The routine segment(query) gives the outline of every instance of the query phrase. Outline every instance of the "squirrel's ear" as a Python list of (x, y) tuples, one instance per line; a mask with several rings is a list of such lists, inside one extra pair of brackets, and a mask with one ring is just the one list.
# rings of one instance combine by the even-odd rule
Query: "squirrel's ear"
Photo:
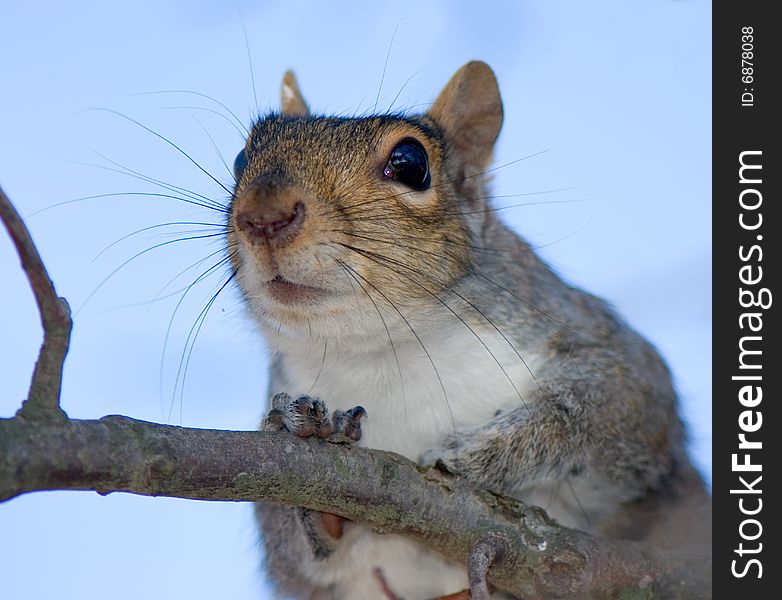
[(309, 116), (309, 109), (301, 94), (295, 75), (290, 69), (284, 75), (281, 88), (281, 114), (289, 116)]
[(440, 94), (428, 113), (443, 129), (449, 146), (459, 154), (467, 164), (482, 169), (489, 162), (494, 144), (501, 128), (503, 117), (502, 103), (496, 78), (492, 70), (486, 63), (479, 61), (471, 61), (463, 66), (456, 72)]

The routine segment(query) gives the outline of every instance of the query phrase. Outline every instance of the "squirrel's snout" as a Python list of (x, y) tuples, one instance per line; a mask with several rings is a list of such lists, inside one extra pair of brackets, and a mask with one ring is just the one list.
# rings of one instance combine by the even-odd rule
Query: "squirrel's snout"
[(237, 227), (251, 243), (265, 243), (274, 248), (281, 248), (291, 243), (299, 233), (305, 220), (306, 212), (304, 203), (299, 201), (293, 204), (291, 210), (285, 210), (281, 207), (255, 202), (239, 210), (236, 216), (236, 223)]

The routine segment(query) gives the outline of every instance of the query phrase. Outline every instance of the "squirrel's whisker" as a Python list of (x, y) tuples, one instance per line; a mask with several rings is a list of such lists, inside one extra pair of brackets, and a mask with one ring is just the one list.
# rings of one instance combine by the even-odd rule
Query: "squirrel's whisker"
[[(190, 270), (200, 267), (202, 264), (216, 255), (222, 253), (226, 250), (221, 248), (212, 252), (205, 257), (188, 266), (180, 271), (173, 277), (162, 287), (158, 291), (149, 303), (151, 304), (160, 300), (171, 297), (181, 292), (186, 291), (189, 286), (186, 286), (167, 294), (163, 295), (163, 292), (174, 282)], [(229, 263), (235, 254), (235, 250), (229, 248), (230, 252), (224, 257), (201, 274), (197, 279), (197, 281), (202, 279), (204, 275), (208, 275), (224, 264)]]
[(212, 136), (206, 128), (196, 116), (191, 113), (189, 113), (192, 119), (197, 123), (209, 140), (212, 147), (216, 155), (222, 164), (232, 181), (232, 184), (235, 186), (237, 182), (233, 169), (229, 167)]
[(102, 108), (97, 109), (120, 117), (134, 124), (153, 135), (172, 147), (183, 156), (199, 170), (203, 173), (226, 192), (230, 196), (233, 192), (210, 173), (193, 158), (179, 146), (171, 140), (135, 119), (118, 111), (112, 109)]
[(224, 109), (233, 119), (237, 127), (241, 137), (245, 138), (250, 135), (250, 132), (244, 124), (228, 106), (211, 96), (204, 93), (190, 90), (158, 90), (160, 91), (144, 92), (135, 95), (138, 96), (144, 96), (168, 94), (181, 94), (190, 95), (206, 99), (214, 103)]
[[(577, 327), (564, 321), (537, 307), (527, 299), (520, 297), (506, 287), (501, 285), (484, 274), (471, 268), (466, 273), (477, 276), (485, 280), (524, 304), (545, 318), (559, 325), (575, 331), (588, 331), (588, 328)], [(443, 255), (427, 250), (423, 247), (404, 244), (400, 244), (399, 239), (386, 239), (375, 237), (364, 236), (351, 232), (340, 230), (328, 230), (331, 231), (377, 243), (385, 244), (397, 247), (402, 247), (412, 252), (422, 253), (430, 255), (437, 259), (442, 258)], [(509, 252), (505, 250), (485, 248), (474, 246), (454, 243), (455, 246), (464, 246), (474, 250), (498, 252)], [(414, 240), (424, 241), (425, 238), (410, 236), (400, 236), (403, 238), (407, 237)], [(451, 240), (443, 239), (443, 243), (450, 246)], [(554, 325), (549, 325), (553, 330)]]
[(350, 277), (355, 282), (370, 301), (377, 313), (381, 321), (389, 341), (394, 358), (397, 367), (402, 395), (405, 413), (407, 413), (407, 397), (405, 389), (404, 380), (398, 354), (387, 323), (375, 301), (367, 290), (358, 278), (356, 272), (344, 262), (338, 259), (334, 259), (337, 263)]
[(234, 278), (239, 270), (235, 268), (232, 273), (212, 296), (205, 306), (199, 314), (191, 327), (185, 342), (183, 353), (180, 360), (176, 375), (172, 397), (172, 402), (169, 410), (168, 419), (170, 421), (178, 385), (180, 381), (180, 373), (181, 375), (181, 385), (179, 386), (180, 398), (180, 424), (182, 421), (183, 401), (185, 384), (190, 361), (195, 344), (204, 322), (212, 306), (220, 294)]
[(181, 110), (205, 112), (219, 117), (224, 120), (233, 127), (243, 141), (248, 134), (243, 132), (236, 124), (236, 123), (224, 114), (219, 111), (201, 106), (189, 105), (180, 105), (176, 106), (160, 106), (156, 108), (159, 110)]
[(87, 297), (76, 311), (76, 315), (82, 310), (104, 285), (118, 273), (128, 265), (144, 255), (150, 252), (172, 244), (201, 239), (216, 238), (225, 235), (221, 232), (217, 233), (191, 236), (170, 240), (156, 244), (137, 253), (125, 261), (116, 268), (99, 283)]
[[(152, 299), (143, 301), (133, 302), (117, 305), (102, 312), (108, 312), (145, 306), (149, 309), (154, 304), (176, 296), (187, 290), (187, 285), (166, 294), (162, 294), (163, 290), (168, 287), (171, 283), (182, 275), (187, 271), (200, 265), (216, 254), (222, 254), (224, 250), (220, 249), (213, 252), (209, 255), (197, 261), (181, 271), (164, 286)], [(208, 269), (209, 273), (229, 261), (229, 257), (225, 257), (213, 265)]]
[(111, 159), (105, 155), (93, 149), (93, 152), (106, 161), (118, 168), (115, 169), (108, 166), (89, 163), (80, 163), (85, 165), (104, 170), (121, 174), (142, 181), (146, 183), (150, 183), (168, 191), (182, 194), (191, 199), (193, 204), (224, 213), (228, 212), (227, 205), (221, 204), (209, 197), (170, 183), (144, 175)]
[[(203, 272), (186, 287), (182, 293), (173, 310), (165, 332), (159, 367), (159, 394), (162, 401), (163, 394), (163, 387), (165, 361), (167, 353), (169, 341), (175, 319), (189, 292), (199, 283), (224, 264), (228, 263), (235, 258), (237, 250), (231, 249), (228, 253), (228, 255)], [(170, 419), (170, 412), (173, 408), (176, 389), (172, 393), (172, 403), (169, 412), (168, 418)], [(178, 277), (178, 275), (167, 283), (158, 293), (162, 292), (170, 283)], [(233, 274), (230, 279), (234, 277), (236, 269)], [(175, 385), (178, 380), (178, 373)]]
[(357, 271), (348, 266), (348, 268), (355, 276), (359, 278), (378, 293), (393, 309), (397, 313), (414, 336), (427, 358), (436, 376), (440, 386), (445, 404), (448, 410), (452, 425), (455, 431), (455, 422), (445, 386), (443, 380), (429, 351), (424, 344), (421, 338), (412, 325), (409, 320), (401, 311), (395, 303), (381, 290)]
[[(475, 337), (485, 349), (497, 365), (516, 393), (523, 406), (529, 411), (527, 404), (518, 388), (503, 365), (481, 337), (464, 319), (436, 294), (410, 276), (405, 275), (399, 271), (393, 271), (399, 275), (405, 277), (436, 300), (459, 320)], [(498, 326), (472, 303), (450, 287), (445, 286), (441, 289), (448, 290), (466, 303), (497, 331), (523, 364), (535, 383), (540, 387), (535, 377), (527, 363), (516, 348)], [(391, 269), (386, 263), (390, 263), (412, 272), (419, 276), (426, 277), (422, 272), (400, 261), (363, 249), (343, 244), (343, 246), (385, 267)], [(433, 278), (428, 278), (438, 285), (445, 285)]]
[[(165, 194), (146, 192), (118, 192), (114, 193), (107, 193), (80, 197), (52, 204), (42, 208), (30, 214), (27, 219), (52, 209), (89, 200), (113, 197), (134, 196), (174, 199), (185, 203), (194, 204), (201, 207), (211, 209), (211, 207), (176, 195)], [(89, 166), (104, 169), (104, 166), (86, 163)], [(114, 169), (109, 170), (127, 175), (128, 174)]]
[[(104, 248), (90, 261), (94, 262), (109, 250), (118, 244), (130, 238), (145, 232), (165, 227), (184, 225), (194, 225), (208, 227), (216, 227), (222, 229), (223, 231), (227, 230), (227, 225), (223, 223), (193, 222), (192, 221), (178, 221), (174, 222), (170, 222), (157, 224), (138, 229), (119, 238)], [(190, 234), (195, 233), (204, 233), (209, 230), (203, 229), (192, 230), (176, 232), (174, 235)]]

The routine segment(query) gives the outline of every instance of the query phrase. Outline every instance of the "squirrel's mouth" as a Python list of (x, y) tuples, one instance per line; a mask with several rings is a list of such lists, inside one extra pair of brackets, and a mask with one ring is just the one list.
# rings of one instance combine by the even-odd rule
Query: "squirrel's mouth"
[(289, 281), (278, 275), (273, 279), (265, 283), (265, 287), (270, 296), (275, 300), (283, 304), (307, 304), (315, 302), (329, 295), (329, 291), (324, 289), (303, 285)]

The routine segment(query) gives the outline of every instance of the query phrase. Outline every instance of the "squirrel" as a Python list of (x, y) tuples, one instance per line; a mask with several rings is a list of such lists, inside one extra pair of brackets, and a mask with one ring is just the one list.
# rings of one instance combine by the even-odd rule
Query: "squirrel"
[[(493, 150), (504, 116), (497, 80), (489, 65), (475, 60), (458, 69), (426, 113), (344, 117), (312, 116), (292, 72), (284, 74), (280, 111), (257, 119), (234, 165), (236, 181), (228, 217), (227, 249), (248, 313), (257, 322), (272, 353), (269, 391), (275, 394), (261, 428), (324, 437), (338, 433), (362, 446), (391, 451), (464, 477), (474, 485), (540, 506), (560, 524), (603, 536), (646, 541), (662, 548), (711, 556), (711, 499), (688, 457), (671, 374), (656, 350), (599, 299), (562, 281), (493, 211), (488, 185)], [(257, 507), (267, 566), (280, 597), (355, 600), (387, 599), (374, 571), (378, 566), (392, 591), (409, 600), (422, 600), (456, 593), (469, 587), (466, 569), (401, 536), (380, 534), (336, 516), (260, 502)]]

